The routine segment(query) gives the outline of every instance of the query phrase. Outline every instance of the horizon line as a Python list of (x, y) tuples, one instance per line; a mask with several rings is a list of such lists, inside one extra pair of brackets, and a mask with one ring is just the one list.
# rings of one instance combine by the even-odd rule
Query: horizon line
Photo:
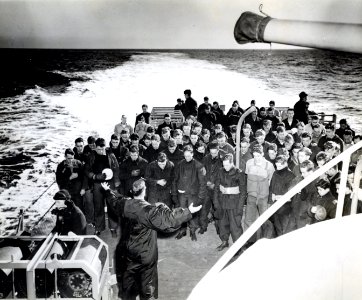
[[(242, 49), (232, 48), (35, 48), (19, 47), (15, 48), (11, 47), (0, 47), (0, 51), (3, 50), (102, 50), (100, 51), (107, 50), (125, 50), (148, 51), (166, 51), (170, 50), (172, 51), (176, 50), (181, 51), (200, 50), (204, 50), (237, 51), (253, 51), (257, 50), (264, 51), (287, 51), (294, 50), (301, 51), (305, 50), (310, 51), (325, 51), (324, 49), (306, 48), (281, 48), (277, 49), (255, 48)], [(333, 51), (331, 50), (325, 50), (328, 51)]]

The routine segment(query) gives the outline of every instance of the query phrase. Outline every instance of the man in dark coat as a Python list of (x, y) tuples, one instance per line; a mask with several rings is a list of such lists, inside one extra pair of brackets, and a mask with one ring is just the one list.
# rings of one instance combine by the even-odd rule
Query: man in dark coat
[(312, 143), (312, 136), (310, 133), (306, 132), (305, 132), (301, 134), (302, 143), (303, 147), (306, 147), (310, 149), (312, 153), (310, 157), (310, 160), (314, 163), (316, 163), (316, 155), (323, 150), (316, 145), (317, 144)]
[(174, 110), (180, 110), (183, 116), (185, 112), (185, 106), (184, 101), (180, 98), (177, 99), (177, 103), (174, 107)]
[(204, 112), (206, 108), (209, 108), (211, 111), (211, 104), (209, 103), (209, 99), (206, 95), (204, 98), (204, 103), (200, 104), (198, 108), (198, 115), (199, 115)]
[(234, 159), (232, 154), (226, 154), (223, 158), (223, 168), (219, 169), (217, 173), (214, 190), (214, 201), (213, 201), (219, 223), (219, 236), (222, 242), (216, 249), (220, 251), (229, 246), (229, 236), (231, 236), (234, 243), (242, 234), (243, 230), (241, 225), (241, 221), (243, 213), (243, 208), (247, 197), (246, 188), (246, 177), (244, 172), (234, 166)]
[[(120, 185), (119, 166), (118, 162), (113, 153), (109, 152), (106, 148), (106, 144), (104, 138), (98, 138), (95, 143), (97, 148), (91, 154), (90, 152), (85, 168), (85, 186), (93, 186), (93, 197), (85, 198), (88, 202), (85, 203), (85, 208), (87, 220), (91, 220), (94, 217), (96, 235), (100, 235), (101, 231), (105, 230), (105, 214), (104, 210), (105, 200), (105, 195), (100, 183), (107, 181), (107, 177), (102, 170), (110, 168), (113, 172), (113, 176), (109, 181), (113, 189), (116, 188)], [(112, 236), (116, 236), (116, 231), (118, 224), (117, 217), (108, 212), (109, 227), (111, 230)]]
[(199, 111), (198, 120), (202, 125), (202, 128), (205, 128), (211, 130), (216, 123), (216, 116), (211, 110), (210, 106), (206, 106), (204, 110), (200, 112)]
[(83, 152), (86, 157), (91, 153), (92, 153), (93, 149), (94, 151), (96, 147), (95, 144), (96, 139), (92, 136), (89, 136), (87, 139), (87, 145), (84, 146)]
[(307, 98), (308, 94), (306, 94), (303, 90), (299, 95), (299, 101), (295, 103), (294, 108), (294, 115), (295, 119), (300, 120), (298, 121), (305, 123), (303, 124), (308, 124), (308, 119), (309, 113), (308, 115)]
[(221, 124), (224, 128), (225, 124), (225, 116), (224, 112), (220, 107), (218, 102), (214, 100), (213, 105), (211, 109), (211, 112), (215, 114), (216, 118), (216, 124)]
[(161, 152), (164, 153), (165, 153), (169, 161), (171, 161), (174, 165), (176, 168), (178, 164), (183, 158), (183, 153), (177, 146), (175, 139), (171, 138), (170, 138), (168, 142), (168, 145), (166, 149)]
[(148, 113), (148, 106), (147, 104), (143, 104), (142, 107), (142, 113), (140, 113), (140, 114), (136, 116), (135, 124), (135, 128), (137, 126), (139, 119), (140, 121), (142, 116), (143, 116), (145, 120), (145, 123), (148, 124), (150, 123), (150, 115), (151, 115), (149, 111)]
[(352, 136), (355, 136), (355, 131), (351, 129), (350, 125), (348, 124), (346, 119), (342, 119), (339, 121), (340, 127), (335, 131), (336, 135), (338, 135), (343, 141), (343, 137), (346, 130), (350, 130), (352, 132)]
[(151, 145), (145, 150), (143, 154), (143, 158), (147, 160), (147, 162), (151, 163), (153, 161), (157, 159), (158, 155), (162, 150), (160, 147), (161, 140), (159, 135), (158, 134), (154, 134), (151, 138)]
[(120, 140), (117, 135), (113, 134), (112, 133), (111, 139), (108, 150), (114, 154), (117, 159), (118, 163), (120, 164), (128, 157), (129, 153), (128, 154), (129, 151), (127, 147), (122, 146), (121, 147)]
[(309, 214), (312, 219), (311, 224), (326, 220), (335, 218), (337, 203), (337, 198), (333, 196), (330, 190), (330, 182), (326, 178), (321, 178), (316, 182), (316, 186), (319, 196), (313, 201), (312, 206), (309, 210)]
[(55, 204), (56, 208), (52, 210), (52, 214), (57, 216), (56, 223), (54, 231), (61, 235), (66, 235), (70, 232), (79, 235), (86, 235), (86, 219), (82, 211), (75, 204), (71, 199), (71, 195), (69, 193), (66, 189), (60, 189), (54, 196)]
[[(136, 133), (134, 133), (130, 135), (131, 147), (133, 145), (139, 148), (139, 154), (142, 158), (144, 154), (142, 154), (146, 151), (147, 147), (145, 145), (141, 144), (140, 143), (140, 138), (138, 134)], [(127, 156), (128, 158), (128, 154), (127, 152)]]
[[(270, 205), (274, 203), (290, 189), (292, 181), (296, 177), (293, 173), (288, 167), (288, 158), (284, 155), (278, 155), (275, 160), (276, 171), (274, 172), (270, 183), (268, 203)], [(291, 210), (291, 202), (287, 202), (270, 218), (274, 226), (275, 230), (276, 236), (279, 236), (287, 232), (287, 228), (289, 221)]]
[[(267, 110), (267, 115), (265, 119), (266, 120), (270, 120), (272, 123), (271, 129), (269, 130), (273, 131), (276, 131), (276, 129), (278, 125), (279, 121), (280, 122), (278, 118), (274, 115), (274, 111), (273, 109), (269, 107)], [(265, 130), (264, 127), (263, 129)], [(272, 142), (271, 140), (270, 142)]]
[(250, 144), (247, 138), (242, 138), (240, 142), (240, 161), (239, 159), (240, 164), (240, 168), (241, 170), (245, 170), (246, 164), (247, 161), (253, 158), (252, 153), (251, 155)]
[(289, 133), (293, 134), (294, 133), (292, 130), (294, 127), (296, 132), (297, 125), (299, 121), (295, 118), (294, 113), (294, 109), (292, 108), (288, 108), (287, 113), (287, 118), (285, 118), (282, 122), (284, 123), (286, 131)]
[(249, 110), (251, 107), (255, 107), (256, 116), (257, 115), (259, 115), (259, 111), (260, 111), (258, 107), (256, 106), (256, 102), (255, 100), (251, 100), (250, 105), (249, 107), (245, 109), (245, 111)]
[(162, 129), (160, 141), (160, 145), (159, 147), (161, 152), (167, 148), (169, 139), (171, 138), (171, 131), (169, 127), (166, 127), (162, 128)]
[(250, 149), (253, 149), (255, 145), (261, 145), (263, 148), (264, 156), (267, 157), (268, 155), (268, 148), (270, 147), (271, 143), (267, 141), (266, 140), (266, 134), (264, 130), (262, 129), (258, 129), (255, 134), (256, 141), (250, 143)]
[(342, 152), (344, 149), (344, 145), (343, 141), (339, 136), (335, 134), (336, 129), (334, 124), (327, 124), (325, 127), (325, 135), (322, 135), (319, 140), (318, 143), (318, 147), (322, 149), (323, 151), (325, 150), (324, 146), (327, 141), (332, 141), (336, 143), (340, 146), (340, 151)]
[[(206, 171), (202, 164), (193, 158), (193, 150), (192, 146), (186, 145), (183, 150), (185, 159), (181, 161), (176, 169), (175, 179), (173, 186), (172, 194), (178, 197), (178, 202), (180, 207), (186, 208), (190, 203), (203, 204), (206, 192), (206, 184), (205, 179)], [(195, 215), (189, 222), (191, 240), (196, 241), (196, 231), (199, 226), (199, 215)], [(186, 235), (187, 227), (183, 226), (180, 230), (176, 238), (179, 239)]]
[[(105, 199), (105, 195), (101, 186), (101, 183), (107, 181), (107, 175), (103, 173), (103, 169), (111, 169), (113, 172), (113, 177), (108, 180), (112, 188), (117, 188), (121, 182), (119, 176), (119, 166), (116, 156), (106, 149), (106, 141), (102, 138), (98, 138), (95, 143), (97, 148), (89, 154), (85, 168), (85, 186), (93, 186), (93, 198), (86, 198), (87, 202), (84, 204), (85, 208), (87, 220), (94, 218), (96, 234), (99, 235), (106, 227), (104, 209)], [(112, 236), (116, 236), (118, 222), (117, 217), (109, 213), (108, 214), (108, 219), (109, 227), (111, 230)]]
[(252, 113), (248, 115), (245, 119), (245, 123), (248, 124), (250, 124), (253, 134), (255, 134), (256, 130), (260, 129), (262, 126), (262, 122), (261, 118), (258, 117), (257, 111), (253, 111)]
[(148, 191), (148, 202), (152, 204), (159, 202), (166, 204), (170, 208), (172, 208), (171, 193), (172, 184), (175, 176), (174, 169), (174, 164), (168, 160), (165, 153), (161, 152), (158, 156), (157, 160), (152, 162), (147, 166), (145, 174), (145, 178), (147, 183)]
[(190, 115), (197, 116), (197, 108), (198, 108), (196, 100), (194, 100), (191, 96), (191, 90), (188, 89), (184, 91), (185, 101), (185, 108), (184, 115), (185, 119)]
[(75, 147), (73, 148), (74, 154), (75, 152), (74, 157), (75, 159), (80, 161), (84, 164), (86, 160), (86, 155), (84, 152), (84, 141), (82, 137), (79, 137), (75, 139)]
[(129, 149), (129, 148), (131, 144), (130, 138), (130, 134), (128, 130), (129, 129), (125, 129), (121, 131), (120, 138), (120, 145), (123, 147), (125, 147)]
[(234, 100), (234, 102), (232, 106), (229, 110), (226, 116), (227, 124), (227, 125), (231, 126), (232, 125), (237, 125), (239, 120), (243, 113), (243, 111), (240, 111), (239, 108), (240, 108), (237, 103), (236, 104)]
[[(206, 170), (206, 179), (205, 177), (207, 191), (203, 207), (200, 213), (200, 225), (201, 227), (198, 233), (202, 234), (207, 231), (208, 223), (208, 215), (212, 206), (214, 194), (214, 188), (215, 184), (216, 176), (219, 170), (222, 166), (222, 156), (220, 151), (224, 152), (219, 149), (218, 143), (216, 141), (209, 143), (209, 153), (203, 159), (202, 163)], [(215, 224), (218, 231), (218, 224), (215, 223)], [(215, 211), (213, 208), (213, 212)]]
[[(318, 196), (318, 192), (316, 186), (316, 182), (319, 180), (317, 179), (311, 182), (311, 183), (301, 190), (300, 198), (301, 200), (301, 204), (299, 208), (299, 223), (297, 219), (297, 227), (298, 229), (306, 225), (311, 223), (312, 219), (308, 213), (313, 204)], [(314, 164), (310, 160), (306, 160), (300, 164), (300, 168), (303, 179), (304, 179), (313, 174), (314, 170)]]
[(188, 208), (177, 208), (171, 211), (165, 204), (151, 204), (144, 200), (146, 189), (146, 185), (144, 179), (139, 179), (133, 183), (132, 188), (133, 194), (133, 198), (117, 197), (116, 193), (112, 192), (107, 184), (103, 184), (103, 188), (107, 191), (107, 202), (120, 217), (122, 234), (116, 252), (116, 271), (119, 288), (119, 296), (123, 299), (135, 299), (138, 295), (141, 300), (158, 298), (158, 284), (157, 263), (158, 259), (157, 238), (157, 230), (168, 232), (176, 231), (182, 223), (186, 222), (192, 218), (192, 214), (201, 209), (201, 205), (195, 208), (192, 202)]
[(262, 130), (264, 130), (265, 134), (265, 141), (270, 143), (274, 143), (275, 139), (276, 141), (276, 136), (274, 132), (272, 130), (272, 121), (267, 119), (264, 119), (262, 122)]
[(122, 189), (119, 191), (124, 195), (129, 195), (129, 193), (132, 188), (132, 184), (137, 180), (145, 176), (145, 173), (147, 166), (148, 161), (139, 156), (139, 151), (138, 147), (134, 145), (130, 147), (130, 154), (128, 158), (121, 164), (120, 169), (120, 178), (122, 182)]
[(176, 129), (176, 124), (171, 121), (171, 115), (168, 113), (167, 112), (164, 116), (164, 122), (159, 125), (156, 131), (157, 134), (160, 135), (162, 134), (162, 129), (166, 127), (167, 127), (172, 131)]
[(74, 159), (75, 154), (72, 149), (69, 148), (65, 150), (65, 159), (57, 166), (56, 173), (56, 181), (58, 185), (59, 189), (66, 189), (71, 195), (73, 200), (78, 207), (83, 211), (83, 195), (85, 194), (85, 190), (83, 186), (84, 167), (81, 161)]

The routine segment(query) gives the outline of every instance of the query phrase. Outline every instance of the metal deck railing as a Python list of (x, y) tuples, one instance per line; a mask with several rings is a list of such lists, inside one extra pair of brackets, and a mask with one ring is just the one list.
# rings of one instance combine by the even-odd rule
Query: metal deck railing
[[(205, 284), (209, 278), (214, 276), (224, 269), (224, 268), (234, 256), (246, 243), (261, 227), (269, 218), (287, 202), (304, 188), (331, 168), (341, 162), (343, 162), (336, 214), (336, 218), (342, 217), (343, 208), (349, 167), (351, 155), (356, 151), (362, 148), (362, 141), (349, 148), (317, 170), (312, 174), (296, 185), (291, 189), (277, 201), (256, 220), (232, 246), (228, 250), (216, 263), (201, 280), (198, 284)], [(355, 171), (353, 186), (354, 193), (353, 194), (351, 208), (351, 214), (355, 214), (356, 212), (358, 201), (358, 191), (361, 179), (362, 165), (362, 160), (359, 158)]]

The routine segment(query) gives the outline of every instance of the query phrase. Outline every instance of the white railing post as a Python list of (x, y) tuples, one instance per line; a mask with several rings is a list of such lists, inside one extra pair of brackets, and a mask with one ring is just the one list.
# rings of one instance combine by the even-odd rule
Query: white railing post
[(343, 162), (341, 174), (340, 184), (338, 196), (337, 206), (336, 213), (335, 217), (337, 218), (342, 217), (346, 188), (348, 173), (350, 161), (350, 156), (346, 156), (343, 160)]
[(353, 191), (354, 191), (352, 199), (351, 208), (351, 214), (356, 214), (359, 199), (358, 198), (358, 191), (360, 187), (361, 178), (362, 172), (362, 159), (359, 159), (355, 170), (353, 186)]
[[(256, 111), (256, 107), (252, 106), (247, 110), (246, 110), (240, 118), (237, 125), (236, 140), (236, 153), (235, 151), (236, 159), (236, 167), (239, 168), (240, 168), (240, 143), (241, 127), (246, 117), (254, 111)], [(244, 169), (243, 171), (245, 171)]]

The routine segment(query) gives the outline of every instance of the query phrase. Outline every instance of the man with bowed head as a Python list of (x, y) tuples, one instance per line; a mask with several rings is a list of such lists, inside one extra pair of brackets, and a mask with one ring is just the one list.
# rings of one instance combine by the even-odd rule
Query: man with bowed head
[[(188, 207), (191, 203), (195, 203), (199, 204), (203, 203), (206, 195), (206, 171), (201, 163), (194, 159), (194, 152), (192, 146), (188, 145), (184, 147), (184, 159), (179, 163), (175, 173), (175, 179), (173, 183), (173, 195), (177, 195), (179, 206), (184, 208)], [(196, 242), (196, 231), (199, 226), (199, 214), (196, 214), (189, 222), (191, 240)], [(176, 238), (179, 239), (186, 236), (187, 228), (186, 226), (182, 226)]]
[[(264, 158), (264, 153), (262, 145), (258, 144), (253, 146), (252, 151), (253, 159), (247, 160), (245, 172), (247, 175), (247, 194), (248, 192), (247, 200), (245, 222), (245, 228), (249, 228), (256, 219), (263, 213), (267, 210), (268, 206), (267, 202), (269, 195), (269, 187), (271, 179), (275, 170), (273, 164)], [(255, 242), (256, 235), (251, 240)]]
[(132, 188), (132, 183), (144, 176), (146, 171), (148, 161), (139, 156), (139, 148), (133, 144), (130, 148), (130, 154), (128, 158), (124, 160), (120, 167), (120, 178), (122, 182), (122, 186), (119, 190), (122, 194), (127, 195)]
[(171, 191), (172, 183), (174, 179), (174, 164), (168, 160), (165, 153), (162, 152), (158, 154), (158, 158), (147, 166), (145, 173), (145, 178), (148, 185), (148, 201), (151, 203), (155, 203), (160, 202), (165, 203), (168, 207), (172, 208), (171, 195)]
[(86, 219), (83, 213), (77, 205), (73, 202), (69, 193), (66, 189), (62, 189), (55, 193), (53, 198), (55, 201), (55, 209), (53, 209), (51, 213), (57, 216), (55, 228), (54, 231), (61, 235), (66, 235), (72, 232), (75, 234), (82, 235), (86, 234)]
[(220, 251), (229, 246), (229, 236), (231, 236), (234, 243), (243, 233), (241, 222), (244, 204), (247, 196), (246, 191), (246, 180), (244, 172), (234, 166), (234, 159), (232, 154), (226, 154), (222, 160), (223, 167), (218, 170), (215, 183), (214, 192), (214, 204), (216, 216), (219, 220), (219, 235), (222, 242), (216, 249)]
[(308, 115), (307, 98), (308, 94), (303, 91), (299, 94), (299, 101), (296, 102), (294, 106), (295, 118), (301, 122), (305, 123), (303, 124), (308, 124)]
[(127, 117), (126, 115), (122, 115), (121, 119), (121, 123), (115, 125), (114, 132), (119, 138), (123, 130), (127, 130), (131, 135), (133, 132), (133, 127), (127, 123)]
[(185, 119), (190, 115), (197, 116), (197, 110), (198, 108), (196, 100), (194, 100), (191, 96), (191, 90), (188, 89), (184, 91), (185, 101), (185, 108), (184, 115)]
[(75, 154), (73, 150), (68, 147), (65, 151), (65, 159), (57, 166), (56, 173), (56, 181), (58, 185), (59, 189), (66, 189), (71, 195), (73, 200), (78, 207), (83, 211), (83, 197), (82, 197), (85, 193), (85, 189), (83, 185), (83, 180), (84, 170), (82, 162), (78, 160), (74, 159)]
[[(85, 172), (86, 186), (93, 186), (93, 197), (85, 198), (88, 202), (84, 204), (87, 220), (88, 221), (94, 218), (96, 235), (100, 235), (101, 231), (105, 230), (105, 214), (104, 210), (105, 198), (101, 184), (107, 180), (107, 176), (102, 171), (109, 168), (113, 171), (113, 176), (109, 181), (113, 189), (116, 188), (120, 185), (119, 170), (119, 165), (117, 159), (113, 153), (106, 149), (106, 143), (103, 138), (99, 138), (95, 141), (96, 149), (90, 153), (85, 168)], [(118, 225), (118, 221), (116, 217), (108, 212), (109, 229), (110, 227), (113, 238), (117, 235), (116, 230)]]
[(198, 212), (201, 208), (201, 206), (194, 207), (192, 202), (187, 208), (176, 208), (172, 210), (162, 203), (151, 204), (144, 199), (146, 192), (146, 184), (143, 178), (134, 182), (132, 186), (133, 198), (118, 197), (116, 193), (111, 191), (107, 183), (103, 183), (102, 186), (106, 191), (107, 195), (107, 202), (112, 209), (120, 216), (122, 234), (116, 251), (116, 271), (119, 288), (119, 296), (123, 299), (135, 299), (139, 295), (140, 299), (154, 299), (158, 297), (158, 284), (157, 263), (158, 259), (157, 238), (157, 230), (165, 232), (171, 232), (177, 230), (182, 223), (186, 222), (192, 218), (192, 214)]

